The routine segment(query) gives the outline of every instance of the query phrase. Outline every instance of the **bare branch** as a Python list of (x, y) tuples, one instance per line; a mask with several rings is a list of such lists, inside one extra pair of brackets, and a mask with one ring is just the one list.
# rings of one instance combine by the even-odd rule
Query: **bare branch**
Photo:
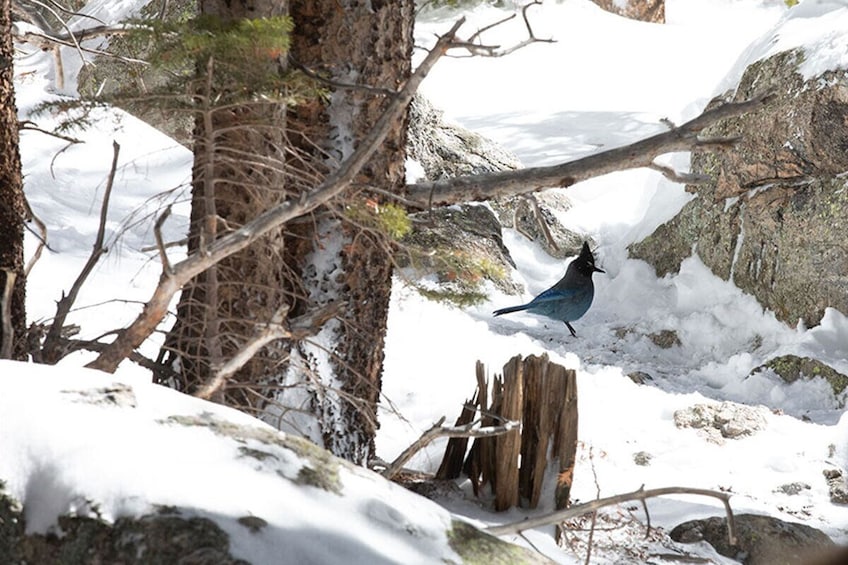
[(659, 172), (668, 179), (673, 182), (685, 184), (703, 184), (708, 182), (712, 179), (708, 175), (692, 173), (685, 173), (677, 171), (670, 167), (653, 162), (647, 167), (658, 172)]
[(1, 269), (5, 274), (5, 284), (0, 297), (0, 320), (2, 323), (2, 342), (0, 342), (0, 359), (11, 359), (14, 351), (14, 331), (11, 308), (12, 296), (16, 279), (17, 273), (10, 269)]
[(204, 254), (193, 254), (173, 266), (173, 273), (163, 272), (156, 288), (143, 310), (130, 326), (120, 331), (115, 341), (86, 366), (113, 373), (120, 362), (124, 359), (150, 335), (165, 316), (171, 299), (188, 281), (214, 264), (246, 247), (279, 225), (309, 212), (328, 202), (348, 187), (367, 161), (384, 141), (391, 126), (402, 116), (424, 78), (448, 48), (457, 30), (465, 22), (463, 17), (441, 38), (400, 90), (388, 104), (386, 109), (367, 136), (362, 140), (354, 152), (312, 192), (303, 192), (299, 200), (288, 200), (269, 209), (238, 229), (209, 244)]
[(59, 339), (66, 319), (74, 303), (81, 288), (101, 256), (107, 251), (104, 246), (105, 232), (110, 198), (114, 182), (120, 150), (120, 145), (113, 140), (113, 157), (101, 207), (99, 225), (92, 251), (86, 263), (66, 296), (64, 293), (57, 306), (57, 312), (44, 340), (43, 358), (45, 363), (52, 364), (57, 362), (62, 356), (62, 347)]
[(221, 366), (215, 373), (194, 395), (199, 398), (209, 399), (224, 387), (227, 381), (263, 347), (269, 343), (279, 339), (290, 339), (301, 340), (317, 334), (324, 323), (336, 315), (345, 303), (331, 303), (290, 321), (290, 328), (285, 327), (284, 323), (289, 309), (288, 305), (282, 306), (275, 314), (271, 321), (260, 328), (257, 332), (239, 351), (235, 356)]
[(120, 56), (103, 50), (81, 46), (80, 41), (102, 36), (111, 36), (129, 33), (131, 28), (123, 25), (117, 26), (111, 26), (103, 25), (74, 32), (68, 29), (65, 33), (56, 34), (42, 30), (20, 26), (13, 24), (11, 30), (13, 38), (17, 41), (33, 45), (43, 50), (51, 50), (59, 46), (74, 48), (84, 60), (83, 53), (107, 56), (126, 62), (147, 65), (146, 61), (138, 59)]
[(169, 216), (171, 212), (171, 206), (169, 205), (156, 221), (154, 225), (154, 234), (156, 245), (162, 265), (163, 272), (172, 272), (172, 268), (167, 254), (166, 247), (161, 232), (162, 226)]
[(528, 35), (528, 38), (513, 46), (507, 48), (503, 48), (499, 45), (485, 45), (477, 42), (481, 37), (482, 33), (510, 21), (516, 17), (516, 14), (512, 14), (498, 21), (481, 28), (466, 40), (453, 42), (451, 48), (461, 48), (465, 49), (473, 56), (501, 57), (512, 53), (530, 44), (539, 42), (550, 43), (555, 43), (555, 39), (545, 39), (537, 38), (534, 33), (526, 12), (531, 6), (543, 4), (540, 0), (535, 0), (523, 6), (522, 11), (522, 15)]
[(34, 131), (48, 135), (62, 140), (67, 141), (71, 144), (76, 144), (83, 143), (83, 141), (79, 139), (66, 136), (53, 132), (48, 131), (35, 126), (34, 122), (28, 120), (19, 122), (19, 131)]
[(731, 545), (737, 544), (734, 517), (729, 503), (730, 495), (727, 493), (705, 489), (681, 487), (663, 487), (661, 488), (645, 490), (641, 488), (635, 491), (595, 500), (587, 503), (572, 506), (568, 508), (518, 522), (486, 528), (486, 532), (496, 536), (511, 534), (538, 527), (562, 522), (597, 510), (601, 508), (614, 505), (633, 500), (645, 500), (649, 498), (674, 494), (689, 494), (716, 498), (722, 501), (726, 511), (729, 541)]
[(405, 449), (382, 473), (385, 478), (391, 479), (400, 472), (405, 464), (419, 451), (436, 439), (447, 437), (491, 437), (504, 434), (520, 427), (520, 422), (509, 420), (500, 425), (475, 428), (479, 420), (460, 426), (443, 426), (446, 417), (442, 417), (432, 427), (427, 430), (412, 444)]
[(703, 147), (707, 144), (728, 143), (730, 139), (716, 139), (702, 140), (698, 136), (703, 129), (724, 119), (741, 115), (761, 108), (773, 99), (773, 95), (766, 93), (745, 101), (722, 104), (706, 111), (678, 128), (652, 136), (629, 145), (594, 154), (563, 164), (452, 178), (408, 185), (406, 198), (418, 203), (419, 208), (426, 209), (431, 206), (443, 206), (468, 201), (483, 201), (505, 196), (520, 194), (558, 187), (568, 187), (578, 182), (616, 171), (642, 167), (650, 167), (657, 156), (671, 152), (688, 151), (695, 147)]
[(39, 230), (36, 235), (31, 228), (27, 228), (38, 238), (39, 242), (37, 248), (27, 263), (24, 270), (24, 276), (28, 277), (32, 269), (39, 259), (44, 248), (48, 247), (47, 242), (48, 235), (46, 226), (42, 220), (34, 213), (27, 199), (23, 198), (26, 209), (26, 218), (35, 223)]

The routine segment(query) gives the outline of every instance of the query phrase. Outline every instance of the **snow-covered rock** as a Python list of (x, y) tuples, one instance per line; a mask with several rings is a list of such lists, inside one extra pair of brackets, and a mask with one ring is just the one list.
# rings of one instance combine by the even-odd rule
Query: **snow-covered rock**
[(546, 562), (538, 556), (486, 534), (469, 524), (455, 519), (445, 509), (386, 480), (376, 474), (335, 457), (303, 439), (284, 434), (242, 413), (145, 382), (128, 382), (96, 371), (0, 361), (0, 562), (38, 562), (169, 563), (191, 557), (190, 563), (348, 563), (458, 563), (487, 561), (493, 554), (507, 552), (519, 562)]

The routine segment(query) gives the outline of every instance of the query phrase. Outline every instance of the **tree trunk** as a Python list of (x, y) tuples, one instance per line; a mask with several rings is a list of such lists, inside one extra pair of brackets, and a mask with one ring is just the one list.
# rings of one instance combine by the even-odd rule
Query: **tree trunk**
[[(299, 343), (284, 385), (293, 387), (310, 379), (309, 417), (302, 424), (333, 453), (361, 464), (366, 461), (372, 450), (376, 424), (376, 404), (380, 393), (385, 331), (391, 286), (392, 265), (387, 246), (380, 232), (362, 230), (338, 213), (326, 213), (301, 226), (301, 245), (291, 248), (286, 261), (299, 276), (308, 298), (298, 304), (295, 311), (337, 300), (345, 303), (336, 319), (324, 325), (315, 340)], [(381, 1), (341, 0), (293, 0), (290, 7), (295, 26), (291, 53), (294, 61), (341, 84), (395, 90), (410, 76), (414, 3), (410, 0)], [(289, 116), (289, 127), (298, 134), (291, 138), (300, 151), (332, 168), (351, 154), (379, 117), (386, 104), (386, 96), (368, 88), (337, 88), (332, 88), (328, 101), (298, 106)], [(347, 203), (368, 201), (377, 206), (380, 199), (364, 192), (362, 187), (372, 186), (400, 195), (405, 183), (405, 123), (397, 123), (379, 152), (373, 157), (344, 199)], [(276, 398), (281, 406), (292, 405), (283, 393)]]
[[(278, 341), (268, 345), (229, 380), (222, 393), (213, 398), (258, 414), (279, 428), (300, 433), (345, 458), (363, 464), (372, 449), (391, 281), (391, 259), (381, 233), (356, 227), (344, 214), (347, 203), (361, 201), (378, 207), (377, 200), (353, 186), (341, 201), (293, 222), (199, 276), (183, 292), (178, 309), (178, 321), (167, 342), (180, 371), (179, 388), (193, 393), (257, 331), (283, 311), (290, 321), (333, 302), (341, 304), (336, 317), (312, 329), (313, 337), (300, 342)], [(189, 251), (202, 250), (206, 242), (244, 223), (275, 204), (313, 190), (323, 177), (350, 155), (384, 109), (386, 98), (378, 89), (395, 89), (409, 77), (412, 40), (413, 2), (300, 1), (252, 6), (218, 0), (201, 0), (201, 13), (230, 18), (275, 16), (289, 11), (294, 23), (290, 56), (295, 63), (330, 79), (329, 85), (348, 83), (368, 86), (372, 89), (328, 86), (329, 96), (299, 105), (287, 113), (281, 103), (204, 110), (197, 121)], [(355, 183), (397, 193), (404, 188), (405, 124), (399, 122)], [(198, 98), (212, 101), (219, 86), (211, 82)]]
[[(26, 359), (25, 333), (26, 329), (25, 296), (25, 281), (23, 257), (23, 228), (26, 211), (22, 183), (18, 123), (13, 82), (13, 43), (11, 35), (11, 0), (0, 0), (0, 358)], [(5, 294), (7, 287), (11, 294)]]
[[(214, 55), (198, 63), (195, 97), (198, 109), (195, 120), (192, 202), (188, 251), (203, 253), (206, 246), (221, 235), (239, 227), (286, 198), (285, 157), (285, 106), (274, 102), (263, 102), (248, 94), (232, 99), (231, 94), (244, 88), (233, 77), (230, 61)], [(273, 231), (259, 243), (221, 261), (196, 277), (183, 290), (178, 307), (178, 319), (165, 345), (180, 375), (180, 383), (168, 383), (187, 392), (194, 392), (224, 363), (237, 353), (259, 325), (269, 323), (285, 301), (282, 262), (283, 236), (281, 228)], [(246, 19), (286, 16), (286, 0), (233, 1), (223, 0), (200, 0), (200, 15), (220, 18), (224, 23)], [(253, 383), (268, 383), (272, 369), (285, 356), (274, 348), (265, 348), (243, 368), (238, 379)], [(254, 412), (261, 409), (261, 402), (248, 389), (235, 388), (217, 395), (215, 399)], [(246, 64), (266, 67), (268, 72), (275, 72), (281, 64), (276, 57), (268, 58), (258, 53)]]

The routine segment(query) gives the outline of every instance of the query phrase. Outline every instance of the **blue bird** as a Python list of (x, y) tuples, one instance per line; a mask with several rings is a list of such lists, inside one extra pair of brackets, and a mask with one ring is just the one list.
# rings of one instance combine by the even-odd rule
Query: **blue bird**
[(579, 256), (570, 263), (563, 278), (550, 288), (542, 292), (529, 303), (497, 310), (493, 314), (497, 316), (523, 310), (564, 322), (573, 336), (576, 337), (576, 333), (570, 322), (579, 319), (587, 312), (593, 300), (594, 288), (592, 277), (594, 272), (605, 273), (595, 266), (595, 260), (587, 242), (584, 242)]

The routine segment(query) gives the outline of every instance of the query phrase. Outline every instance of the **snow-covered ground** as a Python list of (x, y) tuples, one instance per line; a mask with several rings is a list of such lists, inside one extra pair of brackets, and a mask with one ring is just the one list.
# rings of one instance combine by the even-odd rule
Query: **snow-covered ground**
[[(848, 374), (848, 318), (832, 309), (815, 329), (787, 327), (732, 285), (713, 276), (696, 257), (685, 261), (679, 274), (658, 279), (648, 265), (627, 258), (626, 247), (674, 215), (690, 195), (650, 170), (615, 173), (567, 189), (574, 206), (560, 219), (597, 241), (596, 257), (607, 275), (596, 275), (595, 303), (586, 316), (574, 324), (580, 338), (574, 339), (559, 325), (523, 313), (494, 320), (491, 310), (517, 301), (493, 290), (489, 303), (462, 311), (425, 300), (399, 282), (395, 285), (389, 322), (384, 378), (385, 403), (377, 443), (379, 457), (391, 459), (442, 416), (452, 420), (475, 388), (474, 365), (479, 358), (493, 374), (512, 356), (546, 352), (556, 361), (578, 370), (580, 444), (573, 496), (582, 501), (632, 490), (672, 485), (731, 490), (733, 509), (764, 513), (818, 527), (838, 541), (848, 542), (848, 508), (831, 504), (822, 470), (848, 467), (848, 421), (841, 403), (819, 382), (784, 384), (766, 373), (748, 378), (751, 369), (778, 354), (811, 355)], [(632, 141), (663, 129), (661, 117), (679, 122), (699, 113), (711, 96), (733, 85), (744, 63), (785, 46), (815, 45), (804, 72), (847, 64), (848, 8), (844, 2), (808, 0), (789, 10), (780, 0), (667, 0), (667, 25), (654, 25), (626, 20), (601, 11), (586, 0), (549, 1), (528, 11), (537, 38), (554, 38), (557, 43), (536, 43), (503, 58), (443, 58), (421, 89), (451, 119), (498, 141), (531, 166), (554, 163)], [(93, 337), (131, 321), (159, 277), (155, 253), (140, 251), (153, 243), (151, 217), (163, 202), (179, 202), (166, 226), (166, 237), (175, 241), (185, 234), (191, 152), (128, 115), (106, 111), (91, 129), (71, 133), (86, 142), (65, 148), (67, 142), (33, 131), (23, 131), (21, 147), (27, 195), (36, 214), (48, 225), (50, 247), (29, 276), (28, 307), (31, 321), (49, 319), (62, 290), (67, 290), (91, 251), (114, 140), (122, 145), (108, 226), (109, 251), (84, 288), (70, 321), (82, 325), (82, 337)], [(0, 404), (0, 479), (25, 502), (39, 527), (48, 528), (58, 513), (72, 510), (82, 487), (69, 482), (89, 471), (86, 460), (64, 445), (63, 422), (73, 415), (59, 404), (44, 405), (35, 426), (16, 426), (15, 422), (30, 422), (39, 402), (23, 378), (0, 382), (0, 397), (18, 399)], [(697, 431), (674, 426), (673, 411), (696, 404), (726, 401), (765, 406), (766, 428), (748, 437), (715, 443)], [(51, 130), (59, 116), (29, 116), (34, 105), (52, 95), (50, 60), (34, 48), (16, 66), (19, 115)], [(566, 267), (509, 230), (504, 238), (518, 266), (514, 278), (525, 285), (527, 299), (559, 279)], [(139, 510), (148, 502), (164, 503), (154, 481), (113, 481), (81, 496), (94, 499), (106, 517)], [(723, 511), (709, 500), (681, 497), (650, 501), (652, 524), (666, 528), (694, 516), (720, 515)], [(3, 363), (0, 374), (72, 380), (71, 387), (93, 377), (76, 374), (89, 356), (80, 353), (63, 360), (57, 369)], [(452, 498), (444, 503), (453, 511), (488, 524), (521, 519), (522, 510), (493, 515), (482, 505)], [(457, 12), (427, 13), (415, 32), (423, 46), (451, 26)], [(526, 534), (530, 542), (561, 563), (581, 563), (584, 556), (555, 548), (549, 527)], [(28, 496), (39, 462), (48, 461), (57, 474), (51, 499)], [(509, 45), (524, 38), (519, 18), (484, 34), (485, 43)], [(468, 13), (465, 35), (504, 16), (504, 10), (482, 7)], [(444, 444), (436, 443), (413, 459), (412, 466), (429, 472), (437, 469)], [(125, 362), (117, 377), (146, 391), (147, 373)], [(646, 336), (664, 330), (676, 331), (681, 344), (661, 350)], [(157, 439), (165, 454), (178, 452), (186, 438), (178, 434)], [(180, 504), (203, 508), (203, 488), (181, 497)], [(96, 7), (111, 17), (131, 4), (101, 1)], [(168, 393), (170, 410), (199, 411), (195, 399), (182, 406)], [(626, 375), (638, 370), (654, 377), (647, 385), (635, 385)], [(777, 490), (789, 482), (810, 485), (794, 496)], [(677, 154), (665, 160), (685, 170), (689, 155)], [(240, 517), (228, 501), (218, 501), (214, 510)], [(636, 452), (651, 454), (650, 465), (636, 465)], [(120, 473), (122, 459), (98, 456)], [(10, 457), (9, 446), (32, 446)], [(233, 545), (250, 544), (247, 533)], [(28, 238), (28, 252), (35, 250), (35, 237)], [(722, 560), (702, 547), (699, 554)], [(235, 489), (217, 496), (241, 496)]]

